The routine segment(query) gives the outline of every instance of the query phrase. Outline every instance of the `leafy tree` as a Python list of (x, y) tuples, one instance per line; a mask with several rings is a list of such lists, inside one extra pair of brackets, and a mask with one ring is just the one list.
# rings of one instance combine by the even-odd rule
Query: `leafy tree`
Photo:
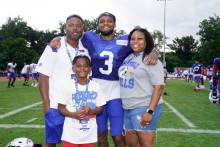
[(0, 31), (0, 68), (6, 68), (5, 66), (8, 61), (9, 63), (12, 59), (13, 60), (18, 63), (18, 67), (23, 66), (23, 62), (30, 62), (39, 58), (40, 54), (42, 53), (46, 43), (56, 36), (57, 32), (58, 31), (46, 31), (46, 33), (42, 31), (34, 30), (24, 22), (22, 18), (18, 16), (18, 17), (13, 19), (9, 17), (5, 24), (2, 25)]
[(155, 30), (154, 32), (153, 30), (152, 36), (155, 43), (155, 47), (158, 52), (162, 47), (163, 43), (163, 35), (159, 30)]
[(183, 63), (176, 55), (175, 53), (171, 52), (167, 53), (166, 54), (166, 64), (167, 66), (166, 67), (168, 72), (174, 72), (174, 68), (178, 67), (182, 67)]
[(215, 15), (211, 17), (202, 21), (199, 25), (200, 30), (199, 31), (196, 35), (200, 35), (200, 40), (201, 44), (198, 51), (199, 55), (198, 53), (197, 59), (198, 57), (202, 63), (208, 65), (212, 63), (214, 58), (218, 56), (219, 58), (220, 48), (220, 17)]
[(191, 66), (191, 61), (193, 57), (193, 54), (196, 53), (198, 44), (198, 40), (197, 42), (190, 34), (190, 36), (186, 36), (181, 38), (182, 39), (176, 38), (173, 40), (173, 44), (168, 44), (169, 48), (175, 52), (176, 57), (178, 57), (182, 64), (181, 67), (187, 67)]

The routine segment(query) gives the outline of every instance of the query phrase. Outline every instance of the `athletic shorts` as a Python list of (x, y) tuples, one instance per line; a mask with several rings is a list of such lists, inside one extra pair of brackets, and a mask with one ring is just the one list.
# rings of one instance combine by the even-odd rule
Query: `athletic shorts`
[(103, 110), (103, 112), (101, 114), (97, 115), (97, 121), (98, 129), (98, 133), (102, 133), (106, 131), (108, 128), (108, 120), (110, 123), (110, 135), (113, 136), (117, 136), (122, 135), (123, 127), (123, 114), (122, 101), (119, 97), (118, 99), (116, 99), (108, 101), (106, 105), (104, 105)]
[(15, 79), (16, 77), (15, 73), (13, 72), (9, 72), (8, 74), (8, 78), (11, 79), (11, 78)]
[(45, 115), (45, 130), (46, 134), (45, 132), (46, 142), (48, 144), (56, 144), (61, 142), (61, 138), (63, 129), (63, 125), (65, 117), (59, 113), (57, 109), (50, 108), (48, 112)]
[(38, 73), (32, 73), (32, 79), (36, 79), (40, 76), (39, 75)]
[(29, 77), (30, 76), (26, 73), (21, 75), (25, 78), (25, 79)]
[(158, 104), (152, 116), (152, 120), (148, 126), (142, 127), (140, 124), (141, 120), (141, 116), (145, 113), (148, 108), (148, 106), (139, 107), (137, 108), (128, 110), (124, 110), (124, 126), (123, 124), (124, 130), (128, 130), (143, 131), (147, 132), (150, 131), (156, 131), (158, 120), (160, 116), (162, 113), (162, 104), (159, 105)]
[(195, 76), (194, 78), (195, 82), (200, 82), (200, 78), (201, 80), (200, 76)]

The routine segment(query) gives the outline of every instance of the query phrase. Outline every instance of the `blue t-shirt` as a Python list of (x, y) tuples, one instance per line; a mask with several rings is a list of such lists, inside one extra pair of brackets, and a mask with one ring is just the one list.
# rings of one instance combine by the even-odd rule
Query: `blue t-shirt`
[(131, 49), (128, 40), (128, 35), (125, 35), (117, 37), (112, 40), (103, 40), (101, 36), (93, 32), (89, 31), (84, 33), (82, 39), (81, 37), (81, 41), (84, 47), (87, 48), (91, 57), (92, 69), (92, 77), (95, 78), (109, 80), (119, 80), (118, 74), (118, 70), (121, 65), (122, 64), (124, 59), (131, 53)]

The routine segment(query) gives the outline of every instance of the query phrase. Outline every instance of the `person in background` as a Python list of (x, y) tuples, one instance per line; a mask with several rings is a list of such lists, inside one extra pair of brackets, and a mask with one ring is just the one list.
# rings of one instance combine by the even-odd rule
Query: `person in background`
[(25, 62), (24, 65), (21, 71), (21, 73), (24, 78), (23, 86), (28, 86), (29, 77), (30, 69), (30, 65), (26, 64)]
[(149, 32), (145, 29), (141, 28), (135, 28), (130, 32), (129, 37), (130, 45), (132, 49), (132, 53), (126, 58), (120, 68), (118, 73), (120, 78), (120, 86), (121, 96), (124, 112), (124, 127), (125, 141), (128, 146), (135, 147), (153, 147), (153, 144), (158, 120), (162, 112), (162, 103), (163, 101), (161, 96), (164, 86), (164, 75), (163, 64), (159, 60), (156, 65), (147, 65), (144, 61), (144, 57), (152, 51), (154, 46), (153, 39)]
[(207, 69), (207, 74), (206, 78), (207, 76), (206, 80), (209, 82), (210, 86), (210, 90), (212, 90), (212, 83), (211, 85), (213, 71), (213, 64), (212, 64), (208, 66), (207, 65), (206, 71)]
[(164, 68), (164, 83), (166, 83), (166, 79), (167, 79), (168, 72), (165, 66), (164, 66), (163, 70)]
[(16, 69), (17, 64), (17, 62), (16, 64), (13, 60), (10, 64), (9, 62), (7, 66), (8, 82), (8, 88), (13, 87), (15, 87), (14, 84), (16, 80), (15, 67)]
[(39, 81), (38, 78), (39, 80), (39, 75), (37, 71), (36, 70), (37, 64), (33, 61), (30, 65), (30, 71), (32, 79), (32, 85), (30, 86), (37, 87), (38, 87), (39, 83)]
[(63, 89), (62, 85), (64, 81), (69, 80), (74, 81), (75, 74), (72, 70), (72, 61), (75, 56), (83, 54), (89, 56), (86, 48), (84, 48), (79, 39), (81, 38), (83, 31), (83, 19), (78, 15), (74, 14), (67, 17), (66, 22), (65, 28), (66, 36), (61, 38), (61, 46), (57, 49), (52, 48), (48, 45), (45, 49), (38, 62), (36, 71), (40, 72), (40, 80), (39, 87), (42, 99), (45, 116), (45, 135), (46, 137), (44, 146), (49, 147), (54, 147), (61, 142), (62, 131), (63, 129), (64, 116), (58, 112), (58, 100)]
[(195, 92), (196, 90), (196, 92), (200, 90), (200, 86), (199, 85), (201, 78), (202, 76), (203, 78), (203, 65), (198, 62), (200, 61), (196, 60), (195, 59), (195, 63), (192, 65), (192, 69), (195, 82), (196, 86), (194, 89)]
[(214, 60), (213, 64), (212, 75), (212, 80), (213, 78), (212, 85), (212, 96), (216, 99), (213, 99), (215, 103), (216, 102), (220, 100), (219, 99), (220, 93), (219, 95), (220, 89), (220, 57), (216, 57)]
[(100, 85), (88, 79), (91, 68), (90, 61), (89, 57), (85, 56), (79, 56), (74, 57), (73, 64), (73, 70), (76, 76), (75, 82), (70, 80), (64, 83), (64, 87), (63, 94), (59, 100), (58, 109), (61, 114), (65, 116), (64, 127), (63, 125), (62, 142), (62, 147), (93, 147), (93, 143), (98, 141), (97, 132), (96, 115), (101, 113), (103, 108), (102, 106), (106, 104), (105, 99), (102, 91)]

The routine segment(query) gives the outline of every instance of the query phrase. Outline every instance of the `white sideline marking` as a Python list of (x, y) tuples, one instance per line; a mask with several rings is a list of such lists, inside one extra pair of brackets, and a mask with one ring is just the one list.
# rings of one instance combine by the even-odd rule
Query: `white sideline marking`
[(197, 127), (195, 125), (186, 118), (178, 111), (172, 106), (164, 100), (164, 102), (176, 115), (184, 122), (185, 122), (186, 125), (192, 128)]
[(39, 102), (26, 106), (16, 110), (6, 113), (2, 115), (0, 115), (0, 119), (7, 117), (20, 112), (35, 106), (42, 104), (42, 102), (43, 101)]
[[(195, 129), (184, 129), (168, 128), (158, 128), (157, 131), (160, 132), (173, 132), (188, 133), (200, 133), (215, 134), (220, 134), (220, 130), (211, 130)], [(14, 124), (0, 124), (0, 128), (44, 128), (44, 125), (30, 125)]]
[(25, 122), (29, 123), (39, 118), (33, 118), (27, 121)]
[(175, 132), (190, 133), (201, 133), (216, 134), (220, 134), (220, 130), (210, 130), (196, 129), (183, 129), (169, 128), (158, 128), (157, 131), (162, 132)]
[(44, 128), (44, 125), (29, 125), (15, 124), (0, 124), (0, 128)]

